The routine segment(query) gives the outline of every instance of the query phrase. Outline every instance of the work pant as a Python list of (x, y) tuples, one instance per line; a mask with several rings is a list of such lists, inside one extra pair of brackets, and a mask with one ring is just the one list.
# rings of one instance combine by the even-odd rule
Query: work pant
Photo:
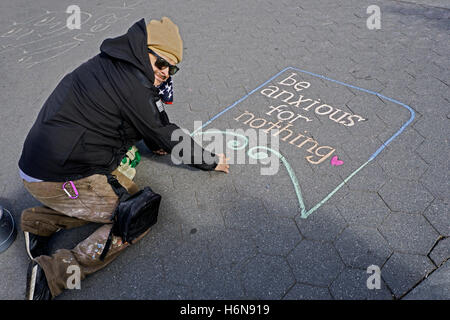
[[(105, 224), (71, 250), (63, 249), (57, 250), (52, 256), (41, 256), (34, 258), (45, 273), (50, 290), (53, 297), (58, 295), (72, 283), (68, 278), (73, 279), (74, 270), (80, 270), (80, 281), (88, 275), (104, 267), (117, 257), (129, 244), (123, 243), (119, 237), (113, 237), (110, 249), (103, 261), (99, 259), (112, 227), (111, 216), (118, 203), (118, 197), (109, 184), (105, 175), (96, 174), (73, 182), (78, 192), (78, 199), (71, 199), (62, 188), (63, 182), (24, 182), (25, 188), (39, 201), (44, 205), (24, 210), (21, 217), (21, 224), (22, 230), (40, 236), (50, 236), (61, 229), (69, 229), (81, 226), (91, 222)], [(117, 180), (132, 194), (137, 192), (138, 188), (132, 181), (116, 170), (112, 173), (117, 176)], [(75, 195), (68, 182), (66, 188), (70, 194)], [(147, 234), (149, 230), (136, 239), (133, 243), (137, 242)], [(69, 266), (76, 266), (80, 269), (73, 268)]]

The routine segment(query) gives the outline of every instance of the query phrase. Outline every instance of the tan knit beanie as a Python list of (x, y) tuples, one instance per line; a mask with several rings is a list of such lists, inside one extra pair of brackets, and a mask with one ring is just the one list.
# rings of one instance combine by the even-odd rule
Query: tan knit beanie
[(147, 46), (156, 53), (167, 57), (176, 62), (177, 64), (182, 61), (183, 43), (177, 25), (172, 22), (168, 17), (163, 17), (160, 21), (156, 20), (152, 20), (148, 23), (146, 27), (147, 31)]

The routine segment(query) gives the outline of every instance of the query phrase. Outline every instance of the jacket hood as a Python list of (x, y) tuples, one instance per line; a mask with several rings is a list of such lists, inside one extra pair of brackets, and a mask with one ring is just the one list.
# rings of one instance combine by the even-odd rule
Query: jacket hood
[(114, 38), (110, 38), (103, 41), (100, 47), (101, 52), (113, 58), (122, 60), (131, 63), (143, 72), (153, 84), (154, 80), (154, 75), (147, 52), (147, 37), (146, 24), (144, 19), (141, 20), (133, 24), (124, 35)]

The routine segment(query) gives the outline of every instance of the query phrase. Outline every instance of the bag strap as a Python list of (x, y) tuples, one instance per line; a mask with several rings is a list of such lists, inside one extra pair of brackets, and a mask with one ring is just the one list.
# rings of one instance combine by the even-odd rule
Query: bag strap
[(108, 182), (111, 186), (113, 190), (119, 198), (119, 202), (121, 202), (125, 201), (131, 196), (128, 192), (119, 182), (115, 176), (109, 173), (107, 174), (106, 174)]
[[(127, 200), (131, 196), (128, 192), (119, 182), (115, 176), (109, 173), (107, 175), (106, 173), (108, 183), (110, 184), (113, 190), (119, 198), (119, 203)], [(101, 255), (100, 256), (100, 260), (103, 261), (106, 255), (109, 250), (112, 240), (113, 232), (113, 227), (115, 226), (112, 226), (106, 242), (103, 250)], [(117, 206), (114, 211), (111, 218), (112, 219), (114, 225), (115, 217), (116, 215), (118, 210), (118, 206)]]
[(113, 228), (112, 226), (111, 229), (104, 247), (102, 251), (102, 253), (99, 258), (101, 262), (102, 261), (103, 261), (106, 255), (110, 248), (112, 242), (112, 238)]

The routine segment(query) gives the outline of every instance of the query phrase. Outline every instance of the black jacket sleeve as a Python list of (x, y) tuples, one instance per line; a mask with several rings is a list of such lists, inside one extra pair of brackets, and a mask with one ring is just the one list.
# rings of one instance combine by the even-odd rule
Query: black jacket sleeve
[[(160, 99), (157, 95), (157, 91), (144, 87), (140, 82), (134, 84), (135, 90), (130, 96), (122, 111), (122, 115), (143, 137), (145, 143), (152, 151), (155, 146), (161, 147), (166, 152), (171, 153), (175, 146), (179, 143), (189, 144), (190, 148), (190, 158), (187, 164), (205, 171), (210, 171), (215, 169), (219, 162), (219, 158), (216, 155), (205, 150), (194, 141), (191, 136), (183, 132), (176, 124), (170, 123), (165, 111), (159, 111), (156, 102)], [(178, 139), (172, 140), (172, 134), (175, 130), (179, 130)], [(207, 163), (204, 158), (204, 155), (214, 159), (214, 163)], [(183, 148), (180, 153), (173, 155), (182, 159), (183, 155)], [(202, 163), (195, 163), (200, 161), (197, 160), (200, 159)]]

